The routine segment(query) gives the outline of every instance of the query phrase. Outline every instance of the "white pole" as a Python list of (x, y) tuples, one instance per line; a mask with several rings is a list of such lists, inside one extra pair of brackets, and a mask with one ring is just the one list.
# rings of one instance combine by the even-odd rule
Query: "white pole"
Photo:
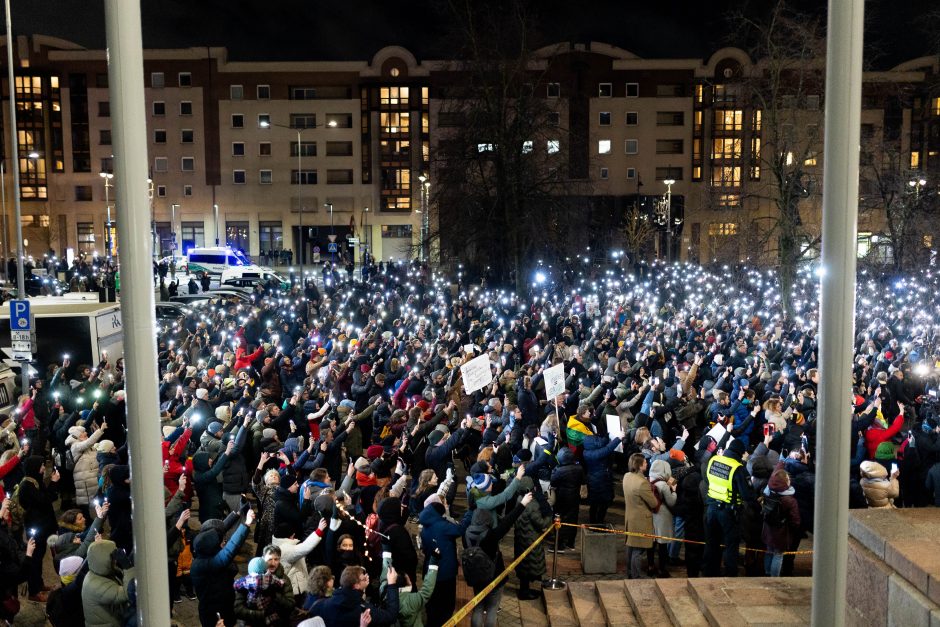
[(2, 258), (3, 262), (2, 272), (6, 281), (9, 282), (7, 259), (9, 255), (7, 216), (7, 208), (5, 192), (5, 162), (0, 160), (0, 198), (2, 198), (2, 237), (0, 237), (0, 247), (2, 247)]
[(298, 242), (297, 259), (299, 263), (300, 283), (302, 290), (305, 286), (304, 273), (304, 262), (305, 246), (303, 228), (303, 183), (302, 156), (301, 131), (298, 127), (296, 134), (297, 138), (297, 149), (298, 153), (297, 157), (298, 169), (298, 203), (299, 207), (298, 226)]
[[(19, 174), (19, 157), (16, 108), (16, 92), (13, 61), (13, 48), (14, 44), (10, 6), (10, 0), (5, 0), (5, 9), (7, 49), (8, 83), (9, 90), (11, 155), (14, 199), (14, 213), (17, 259), (17, 296), (20, 300), (28, 297), (25, 290), (24, 259), (25, 254), (23, 242)], [(28, 394), (29, 386), (29, 361), (21, 361), (21, 394)]]
[(164, 508), (157, 386), (158, 377), (155, 335), (155, 304), (151, 278), (152, 240), (148, 227), (148, 157), (142, 147), (147, 145), (140, 3), (121, 0), (106, 0), (107, 51), (114, 144), (119, 239), (122, 244), (122, 286), (121, 303), (124, 325), (124, 346), (126, 367), (127, 415), (133, 500), (133, 523), (137, 585), (137, 616), (140, 627), (161, 627), (170, 624), (166, 534)]
[(845, 624), (849, 474), (852, 433), (845, 406), (851, 392), (851, 370), (854, 334), (860, 125), (863, 31), (863, 0), (829, 0), (826, 76), (821, 288), (819, 344), (819, 416), (817, 428), (817, 476), (815, 498), (812, 623), (816, 627), (838, 627)]
[(174, 249), (171, 255), (176, 256), (180, 249), (177, 243), (178, 242), (177, 237), (178, 232), (176, 225), (176, 212), (177, 204), (171, 204), (171, 231), (173, 238), (174, 245)]

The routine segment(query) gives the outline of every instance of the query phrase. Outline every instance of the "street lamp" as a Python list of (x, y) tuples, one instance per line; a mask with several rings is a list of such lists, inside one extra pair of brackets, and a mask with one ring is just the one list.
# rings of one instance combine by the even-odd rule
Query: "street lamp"
[(667, 228), (667, 244), (666, 259), (667, 261), (671, 260), (672, 248), (672, 241), (673, 229), (671, 207), (671, 187), (677, 182), (673, 179), (666, 179), (662, 182), (667, 186), (666, 200)]
[(926, 185), (927, 181), (923, 178), (916, 179), (910, 180), (908, 184), (914, 192), (915, 196), (915, 201), (918, 200), (921, 189)]
[(112, 251), (111, 232), (112, 234), (110, 204), (110, 196), (109, 191), (112, 185), (113, 174), (108, 172), (100, 172), (98, 175), (104, 179), (104, 185), (106, 205), (106, 239), (107, 259), (111, 258)]
[(214, 203), (213, 206), (214, 217), (215, 235), (215, 246), (218, 247), (219, 245), (219, 207), (217, 203)]
[(426, 250), (429, 228), (428, 198), (430, 186), (430, 181), (428, 175), (422, 174), (418, 176), (421, 183), (421, 210), (418, 212), (422, 214), (421, 235), (421, 239), (420, 260), (424, 263), (429, 255)]
[[(330, 235), (330, 243), (335, 244), (334, 214), (333, 204), (332, 202), (324, 203), (324, 207), (328, 207), (330, 214), (330, 224), (331, 228)], [(331, 262), (335, 264), (335, 249), (331, 254)]]
[(316, 128), (311, 126), (295, 127), (275, 123), (268, 121), (262, 121), (259, 125), (263, 128), (269, 128), (273, 126), (295, 131), (297, 140), (297, 162), (298, 172), (297, 176), (298, 190), (298, 255), (299, 269), (301, 280), (301, 285), (305, 286), (304, 271), (304, 259), (306, 250), (304, 241), (303, 224), (303, 209), (302, 193), (305, 180), (302, 165), (303, 148), (301, 138), (301, 131), (310, 128)]

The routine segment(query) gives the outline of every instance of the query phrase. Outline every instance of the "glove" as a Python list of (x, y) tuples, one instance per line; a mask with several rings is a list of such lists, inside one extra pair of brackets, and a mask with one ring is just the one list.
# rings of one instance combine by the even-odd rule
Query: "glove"
[(340, 526), (342, 521), (337, 517), (335, 517), (330, 519), (329, 528), (334, 532), (339, 529)]
[(441, 552), (439, 548), (435, 547), (431, 553), (429, 561), (430, 563), (430, 568), (437, 568), (441, 557)]
[(445, 475), (447, 480), (449, 480), (453, 479), (454, 474), (453, 473), (453, 468), (449, 466), (448, 465)]

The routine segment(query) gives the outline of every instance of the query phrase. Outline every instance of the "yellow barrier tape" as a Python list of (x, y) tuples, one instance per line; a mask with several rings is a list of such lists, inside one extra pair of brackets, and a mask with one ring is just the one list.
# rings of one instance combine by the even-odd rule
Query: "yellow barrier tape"
[(557, 529), (560, 525), (556, 524), (552, 524), (521, 554), (492, 581), (466, 604), (455, 613), (442, 627), (456, 627), (457, 624), (473, 611), (476, 605), (480, 602), (516, 568), (521, 561), (531, 553), (539, 543), (541, 543), (550, 531)]
[[(692, 544), (705, 545), (705, 541), (696, 541), (683, 538), (679, 538), (636, 532), (629, 532), (603, 527), (596, 527), (583, 524), (561, 523), (562, 526), (575, 527), (593, 531), (617, 534), (622, 535), (666, 540)], [(801, 555), (812, 554), (813, 550), (805, 550), (803, 551), (792, 551), (780, 552), (784, 555)], [(740, 550), (763, 553), (769, 553), (767, 550), (744, 547)]]

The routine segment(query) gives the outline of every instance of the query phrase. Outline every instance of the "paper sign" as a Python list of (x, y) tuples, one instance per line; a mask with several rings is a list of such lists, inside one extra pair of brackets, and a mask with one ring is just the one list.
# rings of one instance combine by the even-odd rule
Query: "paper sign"
[(472, 354), (474, 351), (475, 345), (471, 343), (472, 344), (468, 344), (464, 345), (463, 349), (465, 353)]
[(564, 364), (560, 363), (545, 370), (543, 372), (547, 400), (551, 401), (557, 396), (561, 394), (565, 391), (565, 385)]
[[(726, 447), (734, 438), (729, 435), (726, 428), (720, 423), (716, 423), (714, 427), (708, 431), (706, 435), (710, 437), (721, 447)], [(728, 439), (722, 446), (722, 441), (727, 435)], [(694, 448), (697, 450), (700, 446), (697, 442)]]
[(493, 377), (488, 354), (483, 354), (467, 362), (461, 366), (461, 373), (466, 393), (470, 394), (488, 385), (492, 382)]
[[(611, 415), (606, 415), (608, 435), (612, 440), (617, 437), (623, 439), (624, 435), (620, 417), (617, 415)], [(622, 453), (623, 451), (623, 443), (621, 443), (615, 450)]]

